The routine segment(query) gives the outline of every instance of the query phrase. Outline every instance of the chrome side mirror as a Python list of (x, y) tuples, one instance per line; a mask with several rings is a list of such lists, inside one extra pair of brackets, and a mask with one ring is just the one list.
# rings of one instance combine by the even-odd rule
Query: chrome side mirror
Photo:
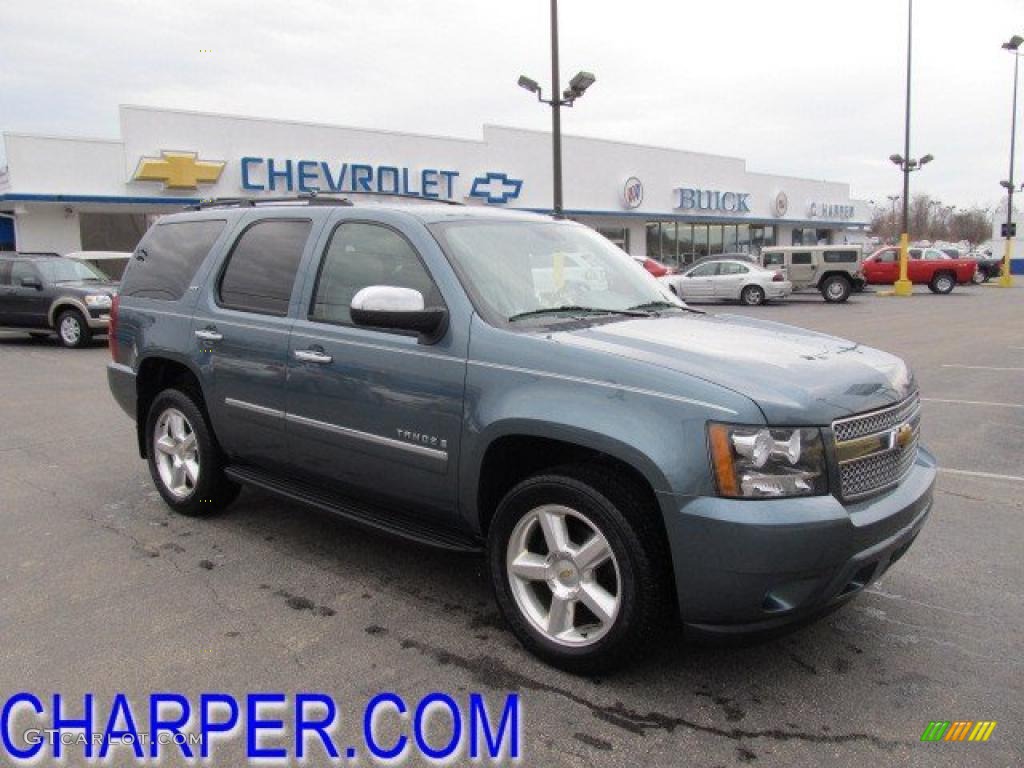
[(423, 295), (415, 289), (393, 286), (376, 285), (363, 288), (354, 296), (350, 304), (351, 319), (356, 325), (419, 333), (422, 340), (428, 342), (437, 340), (443, 333), (447, 323), (447, 310), (442, 307), (426, 307)]

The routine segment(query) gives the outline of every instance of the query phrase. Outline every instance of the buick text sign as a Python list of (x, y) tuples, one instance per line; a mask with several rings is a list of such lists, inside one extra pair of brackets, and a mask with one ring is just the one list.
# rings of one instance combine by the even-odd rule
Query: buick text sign
[(705, 190), (694, 188), (677, 188), (678, 200), (676, 208), (686, 211), (702, 211), (725, 212), (742, 214), (750, 212), (749, 202), (750, 194), (730, 191), (710, 190)]

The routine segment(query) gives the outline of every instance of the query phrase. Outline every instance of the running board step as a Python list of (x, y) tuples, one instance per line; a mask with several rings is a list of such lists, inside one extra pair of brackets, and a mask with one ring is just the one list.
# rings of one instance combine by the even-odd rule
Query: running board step
[(468, 535), (428, 525), (395, 512), (362, 506), (325, 493), (309, 486), (280, 478), (252, 468), (234, 465), (225, 468), (225, 474), (236, 482), (261, 488), (275, 494), (310, 506), (336, 514), (364, 527), (394, 535), (429, 546), (456, 552), (478, 553), (484, 551), (480, 541)]

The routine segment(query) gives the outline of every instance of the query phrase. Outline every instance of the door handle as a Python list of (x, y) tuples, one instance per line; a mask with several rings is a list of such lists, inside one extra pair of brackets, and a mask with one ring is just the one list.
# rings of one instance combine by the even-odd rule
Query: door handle
[(295, 359), (304, 362), (323, 364), (328, 364), (333, 361), (333, 357), (320, 350), (311, 349), (305, 350), (296, 350), (292, 353)]
[(199, 339), (205, 341), (218, 341), (223, 339), (223, 335), (215, 330), (209, 329), (195, 330), (195, 336)]

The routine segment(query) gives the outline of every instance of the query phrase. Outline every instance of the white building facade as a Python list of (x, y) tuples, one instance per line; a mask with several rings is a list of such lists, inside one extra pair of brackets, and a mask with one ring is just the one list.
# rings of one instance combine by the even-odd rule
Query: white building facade
[[(120, 108), (120, 138), (105, 140), (4, 133), (7, 167), (0, 170), (0, 248), (61, 253), (77, 250), (132, 250), (154, 215), (176, 211), (201, 199), (296, 196), (313, 193), (342, 195), (384, 193), (545, 212), (551, 208), (551, 141), (549, 133), (485, 125), (480, 141), (131, 106)], [(706, 254), (756, 250), (764, 245), (860, 242), (871, 215), (867, 201), (851, 199), (848, 184), (750, 172), (742, 159), (566, 135), (563, 140), (565, 215), (595, 227), (634, 255), (648, 255), (671, 264), (687, 263)]]

